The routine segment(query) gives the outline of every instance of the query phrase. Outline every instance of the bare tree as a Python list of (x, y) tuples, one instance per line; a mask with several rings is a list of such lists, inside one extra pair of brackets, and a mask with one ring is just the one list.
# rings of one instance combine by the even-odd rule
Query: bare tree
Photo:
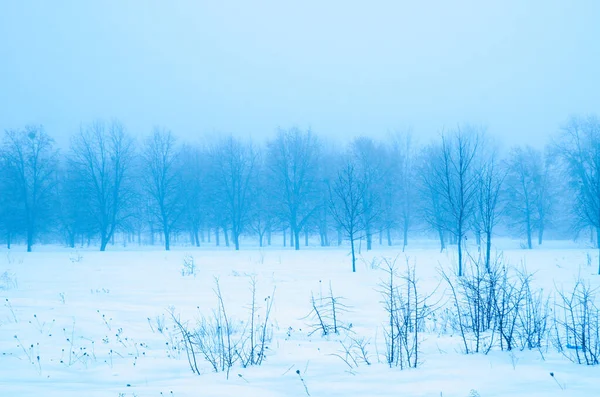
[(433, 164), (433, 174), (432, 187), (438, 190), (440, 201), (440, 208), (447, 216), (448, 224), (444, 227), (456, 238), (458, 249), (458, 275), (462, 277), (463, 269), (463, 244), (467, 231), (467, 225), (473, 213), (477, 195), (477, 155), (480, 149), (481, 133), (472, 127), (458, 128), (453, 133), (442, 135), (442, 144), (437, 154), (438, 158)]
[(78, 236), (82, 236), (94, 232), (94, 224), (92, 218), (90, 217), (89, 204), (91, 200), (90, 191), (83, 188), (82, 175), (74, 167), (69, 167), (67, 162), (58, 171), (55, 196), (57, 203), (56, 214), (59, 227), (64, 236), (66, 242), (69, 247), (74, 248)]
[(56, 181), (55, 174), (57, 167), (57, 152), (53, 146), (54, 140), (46, 134), (41, 126), (28, 126), (21, 130), (7, 130), (4, 138), (3, 153), (6, 163), (5, 171), (12, 187), (6, 194), (12, 194), (20, 204), (18, 208), (22, 213), (26, 236), (27, 252), (31, 252), (36, 237), (42, 225), (42, 221), (49, 216), (53, 189)]
[(476, 209), (475, 212), (477, 215), (478, 223), (477, 227), (485, 237), (486, 244), (485, 251), (485, 269), (490, 272), (491, 245), (493, 230), (498, 223), (500, 214), (500, 195), (505, 177), (505, 172), (500, 166), (497, 158), (497, 154), (496, 150), (492, 150), (486, 157), (482, 163), (477, 176)]
[(161, 227), (164, 238), (165, 250), (170, 250), (171, 235), (175, 226), (184, 210), (184, 194), (181, 181), (180, 154), (176, 145), (176, 139), (170, 131), (156, 127), (153, 132), (146, 140), (142, 155), (143, 159), (142, 172), (145, 188), (150, 200), (150, 212), (153, 218), (157, 220)]
[(408, 244), (408, 234), (413, 222), (414, 210), (416, 203), (416, 186), (417, 174), (415, 145), (411, 133), (407, 133), (396, 136), (395, 143), (396, 150), (394, 150), (395, 156), (399, 164), (398, 183), (399, 181), (398, 191), (400, 222), (403, 234), (403, 252)]
[(527, 248), (532, 249), (533, 232), (538, 229), (538, 242), (541, 244), (550, 208), (549, 179), (548, 164), (544, 162), (542, 152), (529, 146), (525, 147), (516, 147), (511, 150), (508, 161), (507, 188), (507, 213), (512, 220), (512, 224), (527, 236)]
[(423, 149), (419, 159), (417, 169), (420, 176), (419, 181), (418, 188), (421, 198), (419, 201), (419, 211), (428, 226), (437, 233), (440, 243), (440, 253), (446, 248), (446, 236), (447, 215), (442, 209), (441, 205), (443, 196), (440, 187), (438, 177), (438, 171), (441, 167), (441, 160), (439, 154), (441, 151), (441, 145), (431, 144)]
[(23, 216), (21, 209), (21, 202), (18, 194), (14, 194), (17, 190), (13, 176), (10, 171), (10, 165), (4, 152), (0, 149), (0, 191), (5, 193), (0, 194), (0, 226), (4, 235), (7, 248), (11, 249), (13, 241), (18, 233), (22, 232)]
[(189, 228), (192, 244), (199, 247), (202, 239), (200, 235), (203, 224), (206, 220), (208, 187), (209, 154), (199, 147), (187, 145), (183, 147), (181, 152), (183, 168), (181, 177), (183, 183), (182, 187), (185, 195), (185, 218), (188, 229)]
[(338, 171), (337, 176), (330, 188), (330, 210), (334, 219), (343, 230), (351, 245), (352, 267), (352, 271), (356, 273), (355, 241), (362, 237), (362, 233), (366, 230), (365, 223), (365, 210), (369, 207), (364, 205), (363, 201), (367, 196), (365, 191), (368, 187), (354, 163), (351, 159), (347, 159), (344, 163), (342, 169)]
[[(258, 235), (260, 247), (271, 244), (271, 234), (278, 221), (277, 204), (273, 197), (277, 197), (274, 184), (267, 171), (266, 157), (264, 152), (258, 152), (255, 167), (255, 177), (251, 187), (252, 203), (250, 210), (249, 221), (249, 229)], [(265, 236), (267, 240), (265, 243)]]
[(384, 188), (385, 176), (390, 170), (385, 167), (385, 162), (386, 154), (384, 148), (374, 142), (371, 138), (365, 137), (360, 137), (353, 140), (350, 147), (351, 152), (354, 159), (356, 170), (360, 175), (359, 177), (365, 186), (362, 190), (364, 196), (361, 200), (363, 218), (364, 232), (368, 250), (372, 250), (372, 237), (378, 221), (382, 212), (382, 199)]
[[(587, 117), (571, 117), (563, 127), (561, 134), (554, 148), (561, 157), (565, 164), (566, 177), (570, 180), (572, 188), (576, 196), (575, 212), (581, 223), (586, 224), (596, 229), (598, 246), (600, 251), (600, 122), (596, 116), (591, 115)], [(600, 274), (600, 255), (598, 273)]]
[(252, 192), (255, 177), (257, 154), (250, 143), (245, 143), (234, 137), (230, 136), (220, 140), (210, 151), (211, 160), (214, 172), (213, 176), (215, 181), (216, 194), (222, 203), (220, 210), (223, 211), (231, 229), (231, 235), (236, 251), (240, 248), (239, 238), (241, 234), (248, 225), (249, 221), (249, 213), (251, 208)]
[(129, 215), (129, 203), (132, 196), (131, 181), (133, 174), (133, 164), (135, 153), (134, 141), (125, 131), (123, 125), (114, 119), (111, 123), (97, 121), (82, 129), (78, 135), (74, 137), (71, 143), (71, 154), (69, 160), (71, 166), (79, 175), (80, 187), (88, 192), (89, 196), (88, 206), (93, 219), (93, 226), (100, 235), (100, 250), (105, 251), (107, 245), (111, 240), (115, 232), (123, 223)]
[(268, 142), (268, 166), (280, 197), (282, 217), (287, 220), (294, 238), (294, 245), (296, 250), (300, 250), (299, 238), (300, 232), (311, 217), (318, 210), (318, 204), (315, 199), (316, 191), (316, 184), (321, 147), (317, 138), (310, 130), (304, 132), (296, 128), (286, 130), (280, 130), (274, 140)]

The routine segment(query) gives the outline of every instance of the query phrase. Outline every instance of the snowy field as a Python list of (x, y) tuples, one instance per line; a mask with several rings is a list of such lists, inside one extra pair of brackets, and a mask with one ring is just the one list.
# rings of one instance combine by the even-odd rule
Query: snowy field
[[(178, 248), (172, 252), (127, 250), (103, 252), (37, 246), (38, 252), (2, 251), (0, 255), (0, 298), (0, 396), (64, 397), (69, 396), (153, 397), (168, 396), (377, 396), (486, 397), (509, 396), (598, 396), (600, 367), (575, 365), (549, 345), (539, 350), (516, 349), (509, 353), (493, 349), (487, 354), (462, 354), (460, 337), (442, 324), (443, 309), (451, 304), (440, 300), (437, 323), (426, 322), (417, 369), (390, 368), (385, 361), (384, 329), (387, 321), (379, 285), (387, 275), (380, 265), (383, 258), (396, 258), (402, 265), (408, 258), (415, 266), (421, 290), (443, 295), (446, 288), (441, 281), (440, 268), (448, 268), (456, 254), (452, 251), (440, 254), (434, 243), (405, 251), (378, 248), (360, 256), (356, 274), (352, 274), (347, 249), (265, 250), (245, 248), (241, 251)], [(264, 309), (273, 302), (266, 333), (269, 339), (262, 365), (243, 367), (238, 359), (229, 372), (215, 372), (203, 357), (197, 357), (198, 376), (191, 371), (181, 333), (171, 318), (170, 311), (192, 330), (201, 315), (209, 316), (220, 307), (214, 291), (217, 276), (228, 318), (242, 328), (249, 318), (252, 276), (256, 279), (257, 324), (264, 318)], [(535, 273), (533, 284), (549, 292), (571, 287), (578, 275), (595, 286), (600, 285), (597, 269), (597, 252), (568, 243), (549, 242), (546, 248), (527, 251), (518, 249), (518, 244), (505, 243), (504, 261), (516, 265), (526, 264), (528, 270)], [(324, 336), (311, 325), (311, 293), (317, 301), (328, 294), (330, 282), (333, 292), (348, 309), (337, 314), (340, 325), (350, 329)], [(351, 339), (363, 341), (369, 366), (358, 357), (346, 358), (341, 342), (348, 346)]]

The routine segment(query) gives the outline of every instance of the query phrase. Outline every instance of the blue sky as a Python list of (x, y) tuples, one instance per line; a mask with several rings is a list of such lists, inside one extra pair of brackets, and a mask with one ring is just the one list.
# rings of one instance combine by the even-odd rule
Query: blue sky
[(483, 125), (505, 142), (541, 144), (570, 114), (600, 112), (600, 23), (600, 2), (594, 0), (412, 1), (60, 1), (5, 0), (0, 2), (0, 129), (17, 128), (29, 123), (42, 123), (62, 146), (81, 124), (100, 118), (120, 118), (134, 135), (146, 134), (157, 124), (190, 141), (208, 133), (229, 133), (259, 139), (273, 135), (277, 127), (310, 126), (318, 133), (335, 139), (364, 134), (383, 138), (390, 131), (410, 129), (424, 141), (463, 121)]

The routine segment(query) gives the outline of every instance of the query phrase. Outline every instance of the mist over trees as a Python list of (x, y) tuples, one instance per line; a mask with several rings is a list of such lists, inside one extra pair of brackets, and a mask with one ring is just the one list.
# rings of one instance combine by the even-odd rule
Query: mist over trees
[(37, 244), (61, 244), (71, 247), (94, 246), (103, 251), (114, 245), (163, 245), (167, 251), (173, 246), (223, 246), (238, 250), (248, 245), (293, 247), (296, 251), (307, 245), (326, 246), (348, 244), (354, 270), (360, 251), (393, 246), (407, 247), (415, 240), (439, 240), (440, 250), (456, 247), (460, 273), (467, 253), (481, 255), (488, 267), (495, 237), (505, 237), (520, 241), (523, 248), (532, 249), (544, 243), (546, 238), (586, 238), (597, 246), (600, 239), (600, 122), (596, 116), (573, 116), (556, 129), (543, 149), (526, 146), (506, 147), (490, 138), (482, 127), (461, 124), (424, 143), (411, 133), (396, 133), (379, 140), (366, 136), (356, 137), (344, 145), (330, 143), (313, 131), (296, 128), (280, 129), (264, 143), (230, 136), (206, 138), (194, 143), (179, 140), (175, 132), (158, 127), (137, 141), (118, 120), (90, 122), (72, 135), (69, 147), (59, 152), (50, 134), (38, 125), (4, 132), (0, 152), (0, 241), (10, 248), (14, 243), (26, 245), (29, 252)]

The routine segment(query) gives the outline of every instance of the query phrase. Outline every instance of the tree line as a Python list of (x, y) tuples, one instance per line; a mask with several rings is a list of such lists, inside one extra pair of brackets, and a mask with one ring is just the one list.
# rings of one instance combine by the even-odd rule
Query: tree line
[(449, 244), (457, 245), (460, 265), (465, 240), (472, 237), (488, 259), (497, 225), (506, 234), (523, 240), (526, 249), (542, 243), (546, 231), (556, 230), (575, 238), (582, 231), (600, 237), (600, 121), (593, 116), (572, 116), (549, 139), (544, 150), (522, 145), (504, 149), (479, 127), (465, 124), (444, 132), (430, 142), (417, 142), (411, 134), (392, 134), (383, 141), (364, 136), (354, 138), (346, 146), (333, 145), (311, 131), (296, 128), (280, 129), (273, 137), (260, 144), (229, 135), (194, 144), (182, 142), (168, 129), (156, 128), (142, 140), (135, 140), (119, 121), (98, 121), (88, 124), (72, 137), (68, 148), (60, 153), (51, 137), (40, 125), (5, 131), (0, 152), (0, 237), (9, 248), (14, 242), (25, 243), (29, 252), (35, 243), (62, 243), (69, 246), (97, 244), (102, 251), (118, 237), (131, 244), (163, 244), (168, 251), (172, 243), (230, 245), (239, 250), (241, 238), (255, 238), (260, 246), (272, 244), (272, 235), (282, 236), (282, 244), (297, 249), (315, 237), (323, 247), (349, 241), (354, 259), (355, 242), (362, 241), (368, 251), (378, 237), (380, 244), (408, 246), (410, 235), (435, 235), (442, 250)]

